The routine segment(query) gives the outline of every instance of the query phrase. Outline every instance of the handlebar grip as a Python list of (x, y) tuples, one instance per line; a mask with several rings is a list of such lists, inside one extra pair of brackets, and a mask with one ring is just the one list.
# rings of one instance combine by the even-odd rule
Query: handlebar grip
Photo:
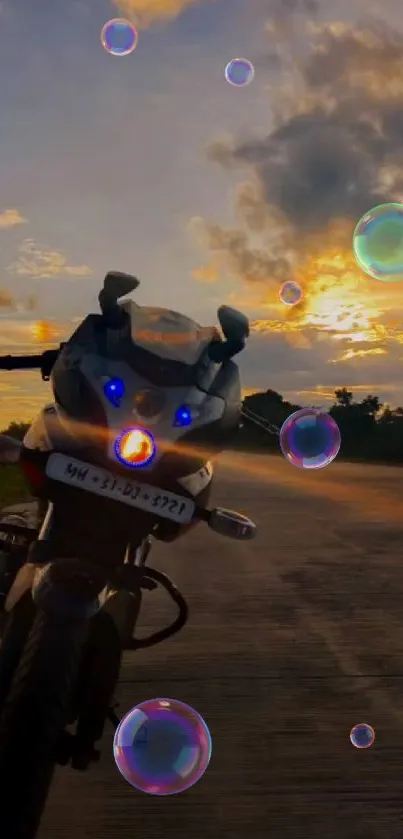
[(17, 356), (8, 355), (4, 356), (0, 356), (0, 369), (6, 370), (29, 369), (40, 369), (42, 362), (42, 355), (22, 356)]
[(48, 380), (50, 376), (53, 367), (64, 344), (61, 344), (59, 348), (54, 350), (48, 350), (39, 355), (14, 356), (10, 355), (4, 356), (0, 356), (0, 370), (32, 370), (37, 369), (41, 371), (43, 380)]

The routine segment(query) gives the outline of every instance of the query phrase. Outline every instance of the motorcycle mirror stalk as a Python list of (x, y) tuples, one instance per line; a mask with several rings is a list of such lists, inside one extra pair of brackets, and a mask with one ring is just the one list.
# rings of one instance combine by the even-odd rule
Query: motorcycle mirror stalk
[(135, 290), (140, 285), (140, 281), (131, 274), (115, 271), (109, 271), (105, 277), (103, 287), (98, 296), (99, 305), (103, 316), (109, 323), (111, 327), (119, 327), (126, 316), (118, 304), (118, 300)]

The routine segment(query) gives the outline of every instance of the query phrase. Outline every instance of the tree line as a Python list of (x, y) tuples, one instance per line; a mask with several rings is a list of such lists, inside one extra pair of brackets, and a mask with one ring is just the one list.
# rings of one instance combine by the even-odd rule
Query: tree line
[[(403, 407), (392, 408), (382, 403), (378, 397), (370, 394), (358, 402), (354, 397), (353, 392), (343, 387), (334, 391), (334, 402), (328, 411), (338, 424), (342, 440), (340, 454), (344, 458), (383, 462), (403, 463)], [(274, 430), (279, 429), (288, 416), (303, 407), (287, 401), (277, 392), (270, 389), (265, 392), (254, 393), (243, 400), (245, 413), (235, 446), (241, 448), (279, 452), (278, 434)], [(28, 423), (14, 421), (2, 432), (21, 440), (30, 426)], [(264, 428), (258, 426), (248, 417), (249, 413), (262, 419)], [(273, 433), (267, 432), (269, 426)]]
[[(340, 456), (349, 459), (353, 459), (383, 462), (403, 463), (403, 407), (392, 408), (382, 403), (377, 396), (369, 394), (359, 401), (354, 398), (353, 392), (343, 387), (335, 391), (333, 403), (328, 411), (338, 424), (342, 439)], [(259, 450), (279, 451), (278, 435), (258, 427), (252, 420), (247, 418), (248, 412), (261, 417), (272, 427), (279, 429), (288, 416), (303, 407), (285, 400), (282, 395), (271, 389), (265, 392), (253, 394), (245, 398), (243, 405), (246, 411), (239, 437), (239, 446), (249, 448), (255, 448)]]

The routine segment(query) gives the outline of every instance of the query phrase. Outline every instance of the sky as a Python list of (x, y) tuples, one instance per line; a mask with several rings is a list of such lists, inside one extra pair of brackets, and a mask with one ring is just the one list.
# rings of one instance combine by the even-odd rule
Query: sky
[[(358, 217), (382, 201), (403, 201), (403, 22), (398, 0), (385, 0), (379, 5), (352, 0), (335, 3), (312, 0), (126, 0), (2, 0), (0, 10), (0, 353), (36, 353), (67, 338), (80, 318), (97, 309), (97, 295), (106, 271), (113, 269), (135, 273), (142, 281), (136, 297), (139, 303), (166, 306), (187, 314), (205, 325), (216, 322), (216, 309), (224, 302), (244, 310), (252, 321), (252, 336), (240, 362), (244, 391), (273, 388), (300, 404), (330, 405), (335, 387), (347, 386), (359, 397), (373, 392), (392, 405), (403, 404), (403, 284), (372, 281), (355, 265), (351, 238)], [(52, 394), (36, 373), (0, 373), (0, 427), (12, 420), (30, 420)], [(100, 31), (107, 19), (123, 15), (139, 28), (138, 48), (126, 58), (107, 54), (100, 43)], [(250, 59), (256, 68), (254, 81), (243, 90), (228, 85), (223, 74), (227, 62), (238, 55)], [(279, 300), (279, 288), (286, 279), (297, 279), (303, 290), (303, 304), (288, 310)]]

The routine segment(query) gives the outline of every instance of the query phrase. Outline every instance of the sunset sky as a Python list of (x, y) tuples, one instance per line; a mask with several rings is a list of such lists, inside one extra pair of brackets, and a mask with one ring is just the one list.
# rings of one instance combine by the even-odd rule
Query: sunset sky
[[(385, 284), (365, 277), (355, 265), (351, 246), (354, 224), (363, 213), (381, 201), (403, 200), (403, 24), (400, 0), (385, 0), (378, 6), (354, 0), (338, 0), (338, 4), (308, 0), (113, 0), (6, 0), (0, 3), (0, 290), (1, 352), (36, 352), (67, 337), (80, 317), (97, 308), (96, 298), (104, 274), (110, 269), (133, 272), (142, 279), (137, 301), (181, 310), (207, 325), (215, 321), (216, 307), (225, 302), (245, 310), (253, 321), (253, 336), (241, 362), (245, 390), (274, 388), (303, 404), (327, 404), (335, 388), (344, 385), (363, 395), (372, 392), (394, 405), (403, 404), (403, 284)], [(0, 426), (13, 419), (31, 419), (51, 393), (36, 373), (0, 373)], [(123, 59), (107, 55), (98, 39), (103, 23), (116, 15), (130, 16), (140, 29), (138, 49)], [(232, 88), (224, 79), (225, 64), (235, 56), (247, 57), (255, 64), (255, 80), (245, 89)], [(295, 277), (304, 289), (304, 305), (289, 311), (279, 302), (278, 292), (282, 281)]]

